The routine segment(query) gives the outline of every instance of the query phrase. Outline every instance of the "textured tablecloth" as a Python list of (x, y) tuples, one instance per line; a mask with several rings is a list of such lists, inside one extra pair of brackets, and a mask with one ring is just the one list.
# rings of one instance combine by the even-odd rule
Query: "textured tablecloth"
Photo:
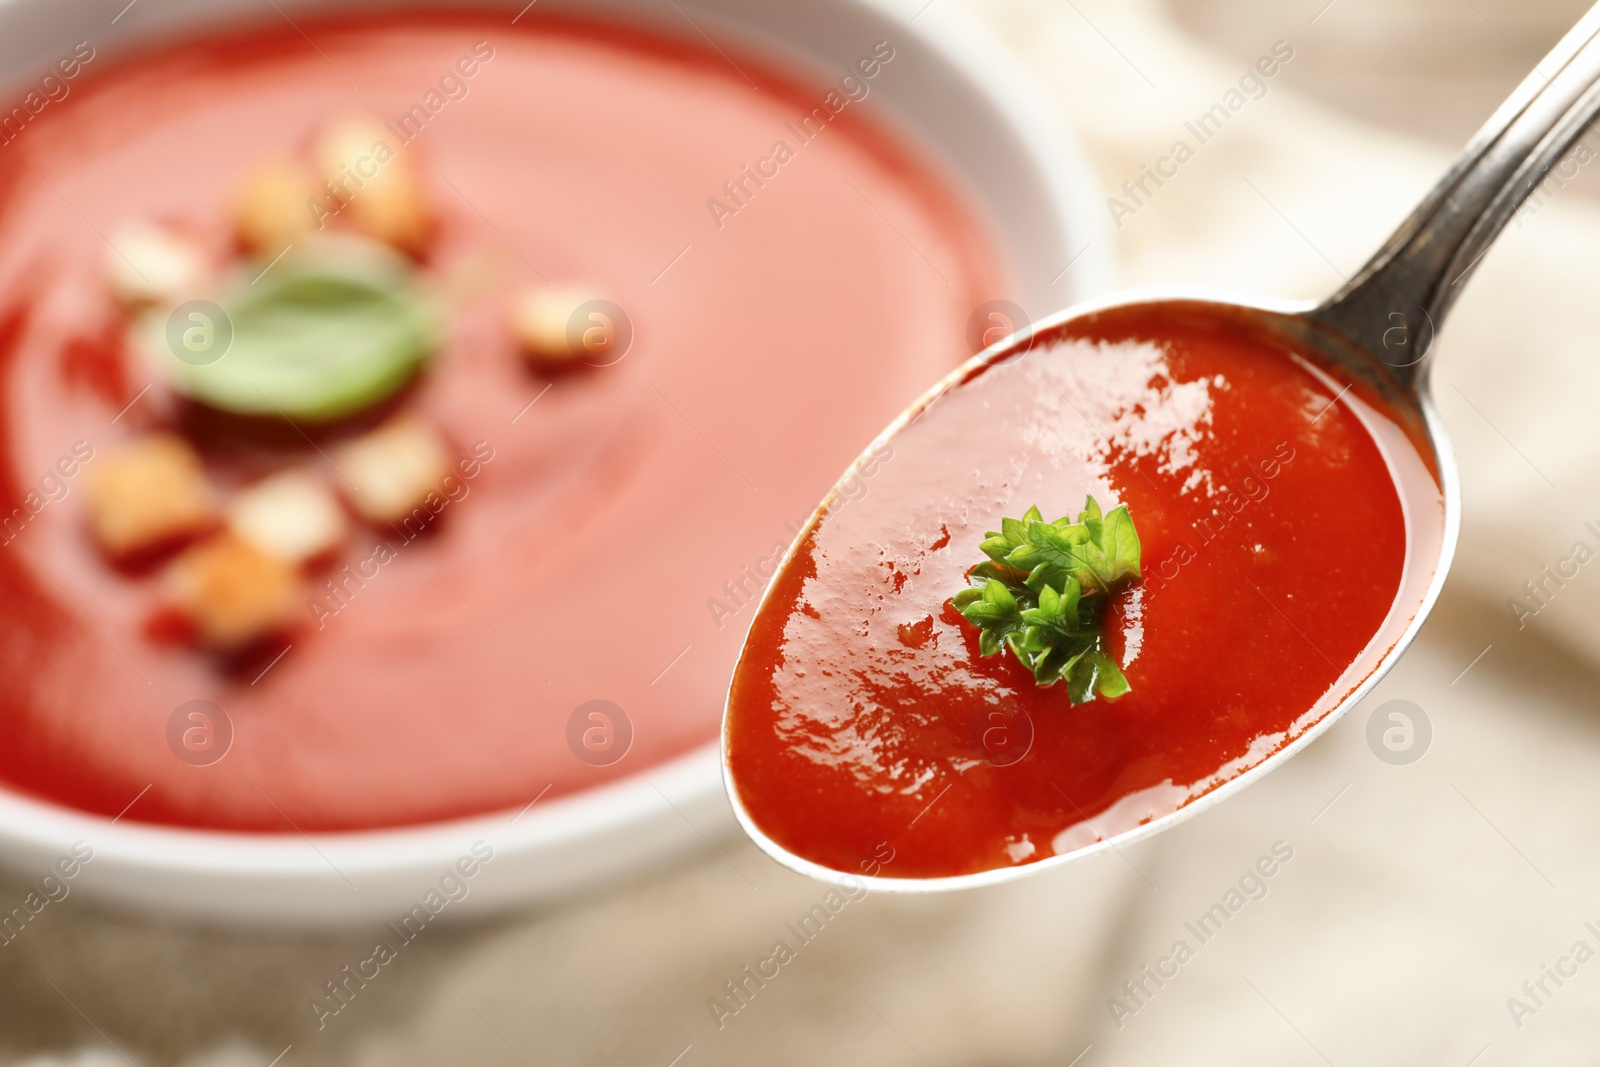
[[(1507, 603), (1581, 541), (1600, 547), (1583, 522), (1600, 519), (1600, 361), (1593, 358), (1600, 219), (1591, 176), (1574, 164), (1572, 181), (1515, 224), (1483, 263), (1441, 341), (1436, 394), (1460, 455), (1467, 509), (1460, 557), (1444, 601), (1415, 649), (1362, 707), (1293, 763), (1229, 802), (1152, 841), (993, 891), (918, 899), (874, 896), (850, 903), (766, 985), (748, 984), (738, 1013), (710, 1008), (784, 933), (784, 925), (822, 899), (823, 887), (782, 871), (738, 838), (637, 883), (474, 927), (431, 930), (320, 1031), (308, 997), (370, 951), (372, 935), (226, 934), (133, 920), (72, 899), (0, 951), (0, 1061), (222, 1065), (313, 1064), (1041, 1064), (1593, 1064), (1600, 1021), (1600, 860), (1591, 844), (1600, 800), (1600, 729), (1591, 664), (1600, 662), (1600, 567), (1583, 567), (1533, 615)], [(1446, 166), (1452, 149), (1578, 13), (1569, 3), (1193, 0), (1172, 12), (1149, 0), (1011, 0), (967, 6), (1019, 54), (1087, 146), (1109, 192), (1157, 160), (1277, 42), (1294, 54), (1165, 185), (1121, 216), (1116, 236), (1129, 283), (1187, 282), (1282, 296), (1319, 296), (1353, 271)], [(1396, 698), (1414, 702), (1432, 725), (1425, 757), (1405, 766), (1379, 760), (1366, 736), (1372, 711)]]

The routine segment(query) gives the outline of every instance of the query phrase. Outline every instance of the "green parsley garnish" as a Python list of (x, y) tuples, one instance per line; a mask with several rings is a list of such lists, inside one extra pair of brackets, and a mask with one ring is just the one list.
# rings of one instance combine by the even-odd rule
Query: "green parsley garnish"
[(1104, 649), (1103, 613), (1112, 593), (1140, 576), (1140, 542), (1126, 505), (1120, 505), (1104, 515), (1091, 495), (1075, 524), (1067, 516), (1048, 523), (1034, 506), (1020, 519), (1002, 518), (1002, 531), (990, 531), (980, 548), (989, 558), (967, 572), (973, 585), (954, 596), (950, 603), (979, 630), (980, 655), (993, 656), (1006, 647), (1034, 673), (1037, 684), (1045, 687), (1065, 678), (1071, 703), (1085, 703), (1097, 694), (1112, 699), (1129, 691), (1129, 686), (1113, 656)]

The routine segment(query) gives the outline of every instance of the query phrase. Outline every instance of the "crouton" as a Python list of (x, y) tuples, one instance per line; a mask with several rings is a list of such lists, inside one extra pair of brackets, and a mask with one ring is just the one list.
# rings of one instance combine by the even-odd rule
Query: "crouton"
[(311, 170), (289, 161), (257, 165), (245, 178), (234, 207), (234, 228), (239, 243), (248, 250), (261, 255), (275, 256), (298, 239), (319, 228), (322, 213), (331, 214), (326, 195)]
[(593, 298), (588, 290), (576, 286), (542, 284), (527, 289), (516, 298), (511, 307), (510, 318), (511, 329), (525, 357), (537, 368), (552, 369), (570, 365), (592, 355), (579, 338), (576, 342), (569, 334), (573, 318), (581, 306)]
[(396, 139), (377, 121), (363, 118), (348, 118), (331, 123), (320, 135), (314, 152), (317, 174), (336, 190), (343, 205), (339, 212), (361, 233), (413, 254), (422, 252), (432, 231), (432, 213), (421, 181), (409, 159), (398, 157)]
[(123, 301), (132, 305), (155, 303), (176, 303), (193, 296), (205, 273), (204, 255), (195, 243), (169, 230), (143, 220), (134, 220), (120, 224), (111, 234), (106, 257), (106, 273), (112, 288)]
[(343, 541), (347, 528), (345, 512), (324, 481), (310, 472), (294, 470), (278, 473), (240, 491), (230, 502), (227, 509), (227, 520), (230, 531), (238, 538), (291, 565), (298, 566), (329, 553)]
[(404, 518), (438, 490), (451, 465), (444, 442), (432, 426), (414, 417), (403, 416), (341, 447), (333, 459), (347, 483), (344, 490), (356, 512), (373, 523), (388, 524)]
[(122, 452), (97, 465), (90, 482), (88, 502), (90, 527), (101, 547), (112, 557), (127, 557), (159, 549), (203, 532), (216, 521), (215, 503), (198, 455), (186, 441), (173, 435), (161, 434), (138, 439)]
[(235, 649), (287, 627), (298, 607), (300, 586), (293, 566), (228, 532), (185, 550), (172, 562), (166, 575), (167, 594), (173, 606), (193, 625), (199, 638), (207, 645), (222, 650)]

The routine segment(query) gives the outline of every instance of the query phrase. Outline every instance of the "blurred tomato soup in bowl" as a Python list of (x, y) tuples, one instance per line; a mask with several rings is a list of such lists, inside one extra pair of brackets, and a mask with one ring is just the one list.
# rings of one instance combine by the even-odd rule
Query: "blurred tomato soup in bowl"
[[(491, 825), (510, 842), (539, 820), (646, 773), (679, 782), (689, 762), (713, 789), (720, 700), (755, 598), (816, 499), (856, 449), (912, 395), (967, 357), (972, 309), (1017, 291), (1017, 260), (978, 189), (875, 97), (902, 68), (940, 55), (926, 38), (874, 36), (874, 15), (831, 79), (636, 23), (488, 10), (318, 14), (81, 58), (69, 94), (23, 126), (0, 155), (0, 336), (7, 477), (0, 652), (10, 664), (0, 776), (18, 810), (114, 817), (157, 853), (188, 837), (305, 848), (301, 835), (373, 849), (362, 862), (383, 870), (383, 834)], [(334, 382), (321, 369), (279, 366), (270, 338), (336, 298), (364, 318), (346, 347), (360, 348), (414, 307), (428, 313)], [(204, 360), (180, 350), (193, 329), (232, 331), (230, 348)], [(285, 878), (305, 859), (271, 861)], [(595, 323), (607, 340), (582, 350)]]

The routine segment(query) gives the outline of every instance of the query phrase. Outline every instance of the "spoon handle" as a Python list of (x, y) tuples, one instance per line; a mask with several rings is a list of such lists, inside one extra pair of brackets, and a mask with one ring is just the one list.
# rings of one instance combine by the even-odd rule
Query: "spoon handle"
[(1477, 133), (1444, 177), (1353, 279), (1310, 314), (1314, 320), (1347, 336), (1390, 366), (1403, 385), (1416, 395), (1425, 386), (1434, 336), (1474, 267), (1524, 200), (1600, 110), (1600, 10), (1598, 3), (1550, 51)]

